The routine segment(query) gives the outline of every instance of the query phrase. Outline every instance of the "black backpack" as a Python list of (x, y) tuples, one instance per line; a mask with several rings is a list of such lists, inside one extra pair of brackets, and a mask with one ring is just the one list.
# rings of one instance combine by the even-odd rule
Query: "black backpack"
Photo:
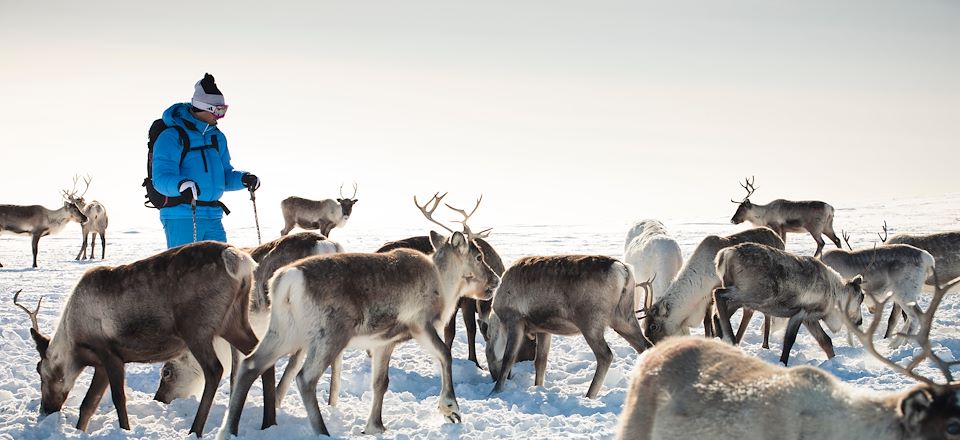
[(188, 203), (190, 198), (182, 196), (170, 197), (164, 195), (157, 191), (153, 185), (152, 178), (152, 161), (154, 144), (161, 133), (167, 129), (172, 128), (177, 130), (182, 148), (180, 159), (181, 166), (190, 148), (190, 143), (189, 138), (183, 128), (177, 125), (169, 126), (164, 123), (163, 119), (157, 119), (151, 125), (148, 132), (148, 144), (147, 176), (143, 181), (142, 185), (146, 190), (144, 205), (145, 207), (158, 209)]
[[(144, 206), (157, 209), (175, 206), (190, 203), (190, 198), (183, 196), (168, 197), (164, 195), (155, 189), (152, 180), (152, 167), (153, 149), (156, 141), (162, 132), (171, 128), (176, 129), (182, 148), (179, 164), (182, 165), (184, 159), (191, 148), (189, 138), (185, 130), (177, 125), (167, 126), (162, 119), (156, 119), (148, 130), (148, 148), (147, 175), (142, 184), (146, 191)], [(204, 201), (198, 200), (195, 205), (202, 206), (216, 206), (221, 208), (225, 214), (229, 215), (230, 211), (221, 201)], [(194, 148), (194, 150), (203, 150), (211, 148), (220, 150), (215, 136), (211, 145)], [(203, 157), (205, 169), (207, 158)]]

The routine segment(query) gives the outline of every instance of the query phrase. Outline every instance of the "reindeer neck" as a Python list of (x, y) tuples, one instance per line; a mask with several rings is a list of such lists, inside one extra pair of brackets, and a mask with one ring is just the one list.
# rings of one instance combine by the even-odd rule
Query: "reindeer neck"
[(432, 257), (440, 275), (440, 296), (442, 303), (442, 315), (445, 322), (449, 321), (450, 317), (455, 313), (459, 300), (459, 288), (462, 281), (460, 266), (453, 261), (454, 257), (450, 256), (445, 252), (435, 252)]
[(64, 224), (70, 220), (69, 210), (68, 206), (64, 206), (56, 210), (48, 210), (50, 215), (49, 217), (52, 223), (58, 225)]
[(766, 219), (769, 211), (769, 204), (765, 205), (760, 204), (752, 203), (750, 208), (746, 214), (746, 219), (752, 223), (757, 224), (763, 224), (766, 222), (758, 223)]

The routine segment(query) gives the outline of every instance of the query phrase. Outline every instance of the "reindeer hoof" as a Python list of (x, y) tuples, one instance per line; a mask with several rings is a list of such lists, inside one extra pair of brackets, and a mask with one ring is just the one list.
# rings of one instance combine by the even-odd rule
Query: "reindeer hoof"
[(381, 423), (377, 423), (373, 424), (368, 424), (361, 433), (367, 435), (373, 435), (382, 434), (385, 430), (385, 426)]
[(440, 411), (444, 416), (448, 422), (453, 423), (459, 423), (463, 420), (459, 410), (459, 406), (455, 399), (441, 399), (440, 407)]

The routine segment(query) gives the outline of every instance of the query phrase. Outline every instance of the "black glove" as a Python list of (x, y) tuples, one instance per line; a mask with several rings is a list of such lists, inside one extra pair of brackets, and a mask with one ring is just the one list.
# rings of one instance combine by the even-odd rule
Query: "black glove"
[(185, 180), (180, 182), (179, 188), (181, 196), (185, 197), (188, 203), (195, 199), (199, 195), (200, 191), (199, 185), (193, 181), (189, 180)]
[(252, 191), (256, 191), (260, 186), (260, 179), (255, 175), (251, 173), (245, 173), (241, 178), (242, 184), (247, 188)]

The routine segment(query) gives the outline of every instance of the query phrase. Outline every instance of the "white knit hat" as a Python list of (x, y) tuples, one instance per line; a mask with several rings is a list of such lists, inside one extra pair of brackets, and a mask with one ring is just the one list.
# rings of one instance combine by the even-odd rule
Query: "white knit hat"
[(208, 73), (205, 73), (204, 77), (196, 83), (192, 100), (192, 104), (196, 107), (206, 110), (213, 106), (224, 105), (225, 101), (223, 95), (216, 85), (214, 77)]

